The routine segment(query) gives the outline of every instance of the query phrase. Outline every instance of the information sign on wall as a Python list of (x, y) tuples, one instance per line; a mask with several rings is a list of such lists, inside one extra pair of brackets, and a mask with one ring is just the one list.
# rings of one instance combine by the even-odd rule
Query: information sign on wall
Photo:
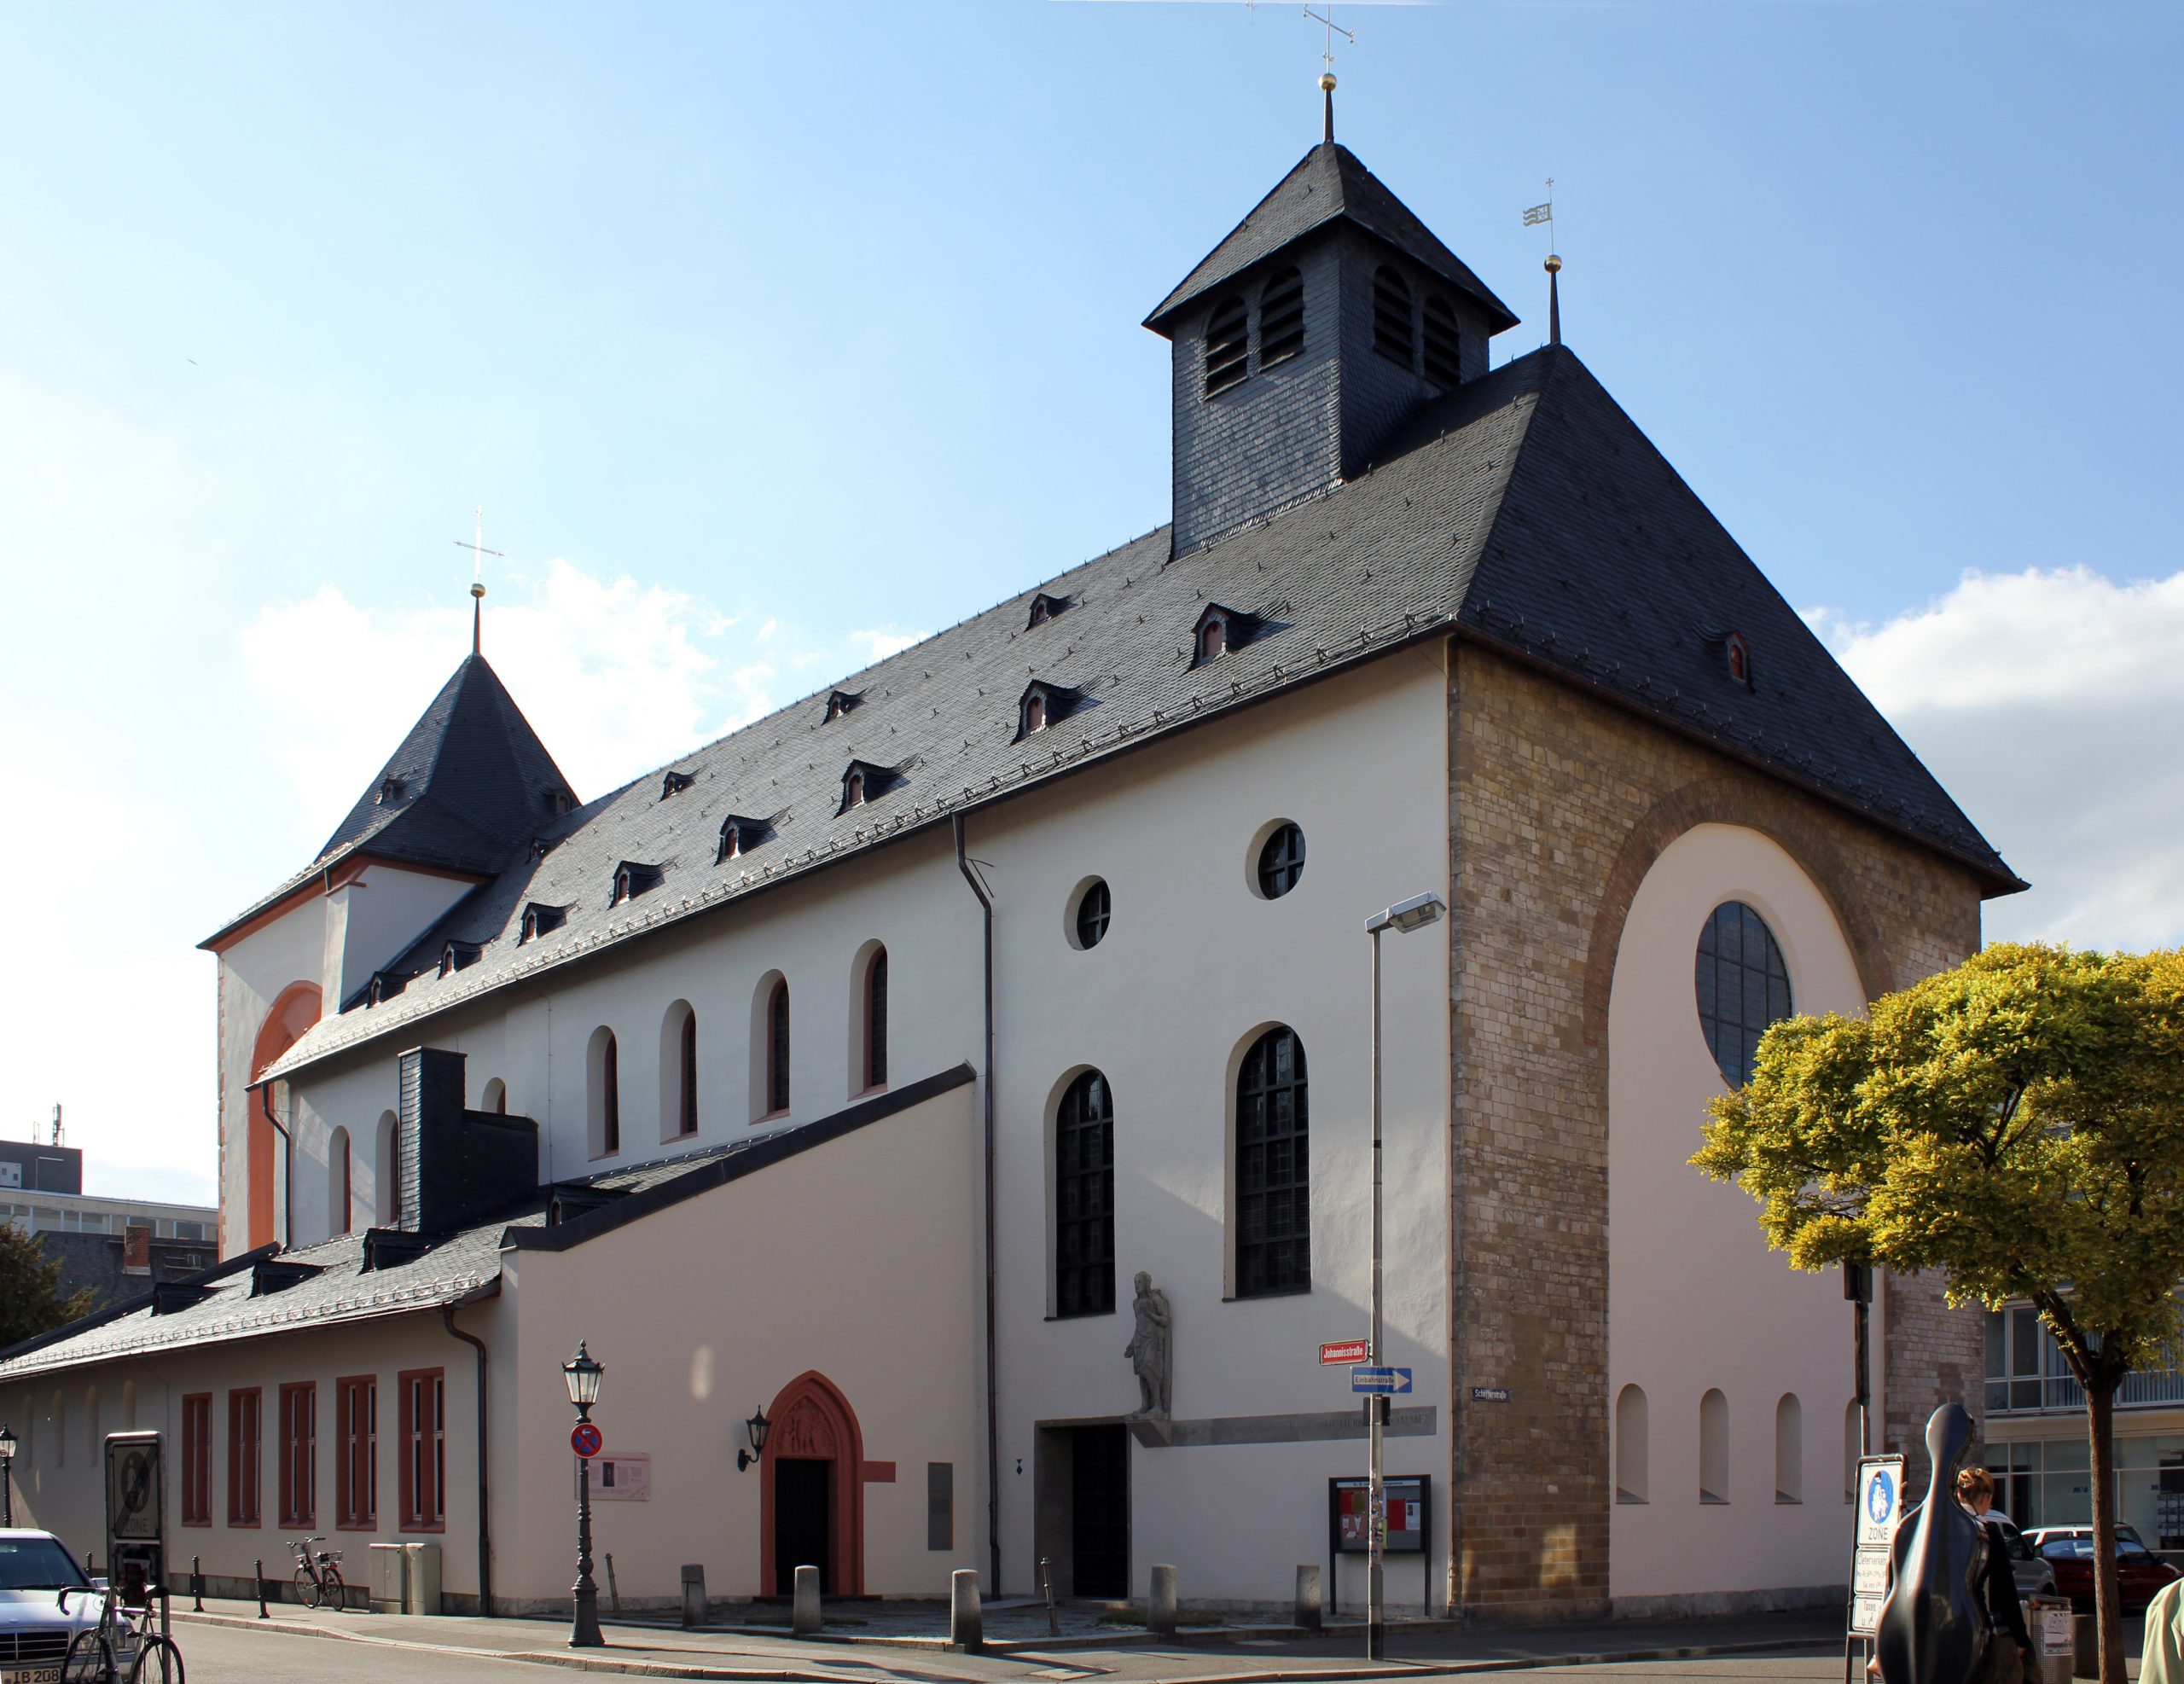
[[(1384, 1550), (1389, 1555), (1424, 1553), (1429, 1548), (1431, 1524), (1430, 1477), (1386, 1477), (1382, 1480), (1387, 1514)], [(1332, 1549), (1335, 1555), (1368, 1553), (1369, 1480), (1360, 1478), (1331, 1478), (1328, 1483)]]
[(1877, 1634), (1880, 1608), (1886, 1592), (1890, 1553), (1902, 1515), (1904, 1460), (1900, 1456), (1861, 1458), (1856, 1489), (1856, 1526), (1849, 1632), (1853, 1636), (1873, 1637)]
[(651, 1460), (648, 1453), (620, 1453), (601, 1456), (594, 1462), (593, 1495), (595, 1500), (645, 1501), (649, 1500), (651, 1477)]

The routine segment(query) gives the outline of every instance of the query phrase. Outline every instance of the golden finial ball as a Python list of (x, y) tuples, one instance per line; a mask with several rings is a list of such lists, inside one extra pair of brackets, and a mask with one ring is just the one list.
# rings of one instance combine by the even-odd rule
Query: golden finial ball
[(1562, 261), (1558, 255), (1551, 254), (1546, 258), (1543, 265), (1547, 272), (1556, 275), (1563, 266)]
[(470, 588), (470, 593), (475, 599), (482, 599), (486, 594), (485, 587), (480, 583), (473, 583)]
[(1321, 91), (1330, 93), (1335, 90), (1337, 84), (1336, 77), (1331, 73), (1322, 73), (1318, 79), (1318, 86)]

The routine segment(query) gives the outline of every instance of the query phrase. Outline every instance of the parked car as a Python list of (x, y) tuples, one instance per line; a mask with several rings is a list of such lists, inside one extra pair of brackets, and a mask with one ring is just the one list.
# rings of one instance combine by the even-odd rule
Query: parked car
[[(2071, 1599), (2081, 1611), (2090, 1610), (2094, 1601), (2095, 1545), (2088, 1529), (2043, 1529), (2044, 1538), (2037, 1546), (2038, 1553), (2054, 1567), (2058, 1593)], [(2160, 1588), (2183, 1576), (2135, 1539), (2119, 1536), (2117, 1544), (2117, 1577), (2123, 1607), (2127, 1611), (2142, 1610)]]
[(103, 1587), (96, 1587), (61, 1541), (49, 1532), (26, 1529), (0, 1530), (0, 1678), (58, 1681), (69, 1645), (76, 1633), (98, 1624), (104, 1595)]
[[(2088, 1524), (2030, 1528), (2024, 1534), (2033, 1549), (2038, 1550), (2045, 1542), (2057, 1538), (2075, 1537), (2091, 1540), (2094, 1530)], [(2118, 1538), (2146, 1548), (2145, 1541), (2129, 1523), (2117, 1523), (2114, 1529)]]
[(2008, 1550), (2016, 1588), (2021, 1601), (2036, 1594), (2058, 1594), (2056, 1573), (2053, 1564), (2039, 1554), (2006, 1513), (1990, 1509), (1985, 1519), (2000, 1527)]

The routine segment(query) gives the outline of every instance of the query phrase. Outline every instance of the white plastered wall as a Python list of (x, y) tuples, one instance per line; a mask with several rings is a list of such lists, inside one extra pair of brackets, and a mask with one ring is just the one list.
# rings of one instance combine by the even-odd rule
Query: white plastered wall
[[(317, 984), (322, 973), (327, 923), (324, 900), (316, 895), (219, 954), (217, 962), (220, 1127), (219, 1198), (224, 1256), (247, 1249), (247, 1118), (255, 1042), (274, 1003), (286, 989), (298, 982)], [(274, 1201), (276, 1232), (279, 1230), (282, 1188), (276, 1136)]]
[[(1649, 1417), (1647, 1501), (1613, 1503), (1611, 1519), (1611, 1594), (1626, 1611), (1643, 1611), (1647, 1599), (1839, 1585), (1848, 1579), (1850, 1509), (1843, 1498), (1843, 1420), (1853, 1390), (1851, 1318), (1838, 1274), (1801, 1275), (1764, 1246), (1753, 1200), (1739, 1188), (1707, 1181), (1686, 1161), (1699, 1147), (1706, 1102), (1725, 1088), (1697, 1019), (1694, 970), (1700, 928), (1718, 903), (1740, 899), (1760, 912), (1783, 949), (1795, 1012), (1862, 1013), (1866, 1002), (1851, 954), (1824, 896), (1780, 845), (1749, 829), (1710, 823), (1685, 833), (1661, 853), (1633, 900), (1618, 947), (1609, 1014), (1610, 1328), (1608, 1419), (1626, 1384), (1643, 1388)], [(1700, 1503), (1700, 1399), (1710, 1388), (1722, 1391), (1728, 1403), (1728, 1501)], [(1775, 1416), (1783, 1393), (1796, 1394), (1803, 1410), (1802, 1503), (1776, 1502)]]
[(408, 948), (443, 913), (471, 889), (468, 880), (375, 863), (327, 896), (322, 987), (329, 1013), (365, 984), (373, 973)]

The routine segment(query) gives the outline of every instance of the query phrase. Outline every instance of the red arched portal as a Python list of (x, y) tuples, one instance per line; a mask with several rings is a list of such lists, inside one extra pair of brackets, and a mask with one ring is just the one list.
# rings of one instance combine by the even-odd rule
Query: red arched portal
[[(863, 1485), (866, 1477), (861, 1427), (844, 1393), (817, 1371), (807, 1371), (783, 1388), (767, 1412), (772, 1425), (761, 1460), (761, 1594), (784, 1594), (793, 1589), (793, 1570), (799, 1565), (821, 1565), (824, 1589), (830, 1595), (856, 1597), (863, 1594)], [(817, 1544), (823, 1539), (822, 1559), (811, 1561), (798, 1543)]]
[[(275, 1240), (276, 1132), (269, 1109), (273, 1100), (270, 1088), (258, 1089), (247, 1096), (247, 1248), (255, 1248)], [(253, 1081), (283, 1054), (320, 1019), (322, 1006), (321, 989), (316, 984), (297, 981), (281, 992), (262, 1024), (253, 1047), (250, 1066)]]

